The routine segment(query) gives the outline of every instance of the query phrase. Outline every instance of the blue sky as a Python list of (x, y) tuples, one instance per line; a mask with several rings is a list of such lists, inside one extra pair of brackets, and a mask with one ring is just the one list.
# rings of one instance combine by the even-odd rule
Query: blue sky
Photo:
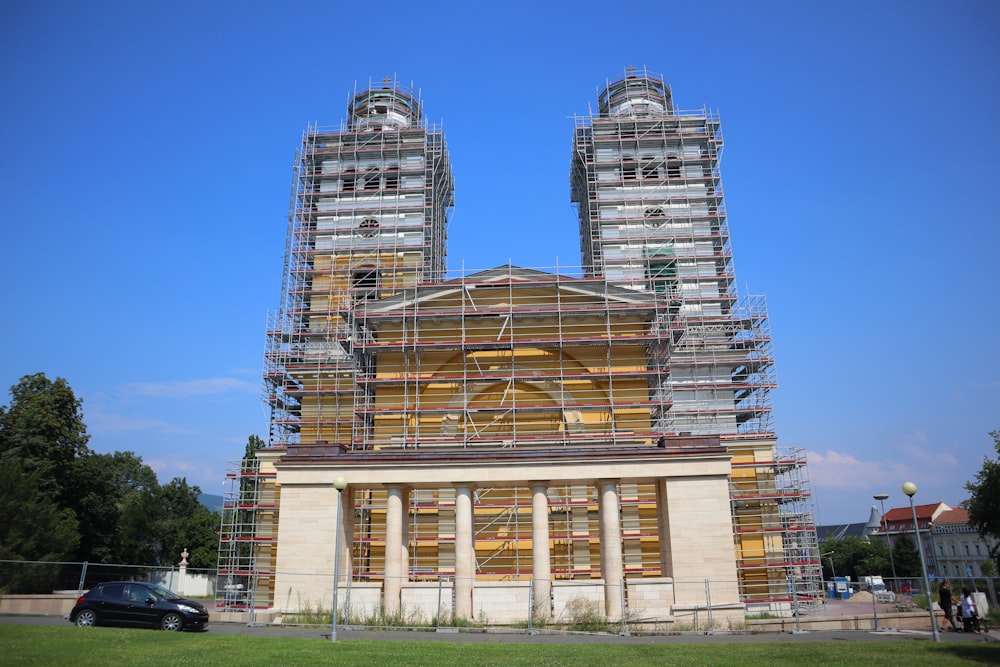
[(990, 2), (764, 2), (656, 3), (621, 11), (599, 2), (414, 3), (250, 2), (40, 2), (0, 6), (0, 216), (0, 313), (0, 387), (35, 371), (66, 378), (83, 401), (93, 450), (134, 450), (166, 480), (182, 475), (208, 493), (220, 493), (226, 461), (240, 456), (248, 434), (266, 435), (266, 416), (258, 399), (266, 313), (278, 304), (292, 161), (305, 123), (339, 124), (354, 83), (394, 76), (421, 89), (428, 119), (444, 123), (455, 172), (457, 205), (449, 232), (449, 266), (481, 269), (507, 262), (539, 267), (580, 263), (575, 218), (569, 199), (568, 174), (573, 114), (588, 114), (600, 84), (632, 65), (664, 73), (680, 109), (708, 107), (721, 113), (726, 144), (723, 172), (739, 289), (768, 295), (780, 384), (773, 401), (781, 445), (807, 449), (819, 523), (864, 521), (874, 492), (890, 493), (889, 506), (903, 506), (902, 481), (918, 483), (917, 501), (956, 504), (993, 444), (987, 432), (1000, 428), (998, 221), (995, 198), (1000, 136), (997, 124), (1000, 5)]

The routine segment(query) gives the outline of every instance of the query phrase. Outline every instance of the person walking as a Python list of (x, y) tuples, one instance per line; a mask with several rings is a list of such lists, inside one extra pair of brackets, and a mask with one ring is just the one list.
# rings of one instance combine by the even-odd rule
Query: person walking
[(961, 594), (961, 609), (964, 632), (971, 632), (980, 633), (978, 614), (974, 599), (967, 588), (963, 588)]
[(954, 615), (956, 601), (953, 596), (949, 583), (946, 581), (941, 583), (939, 590), (939, 605), (945, 616), (945, 623), (940, 630), (944, 631), (947, 630), (950, 623), (950, 631), (958, 631), (957, 624)]

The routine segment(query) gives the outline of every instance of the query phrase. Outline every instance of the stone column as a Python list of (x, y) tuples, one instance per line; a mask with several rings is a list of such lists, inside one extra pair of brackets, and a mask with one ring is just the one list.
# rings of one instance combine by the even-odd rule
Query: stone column
[(354, 494), (352, 486), (347, 486), (340, 494), (340, 524), (337, 528), (340, 532), (340, 556), (338, 568), (340, 582), (344, 583), (351, 579), (353, 571), (354, 507)]
[(406, 494), (401, 486), (392, 486), (387, 489), (386, 532), (385, 543), (384, 602), (385, 614), (390, 617), (399, 614), (401, 607), (401, 589), (406, 570), (404, 537), (406, 533), (405, 502)]
[(411, 490), (407, 487), (401, 488), (401, 503), (403, 510), (400, 545), (400, 561), (402, 564), (402, 581), (405, 582), (409, 580), (410, 554), (409, 548), (410, 540), (410, 529), (411, 523), (409, 510), (411, 506)]
[(662, 577), (673, 577), (670, 522), (667, 507), (668, 500), (665, 480), (661, 478), (655, 481), (657, 521), (659, 538), (659, 549), (661, 572)]
[(548, 485), (542, 481), (531, 485), (532, 495), (532, 550), (533, 562), (532, 566), (534, 591), (534, 612), (537, 618), (548, 619), (551, 614), (551, 564), (549, 534), (549, 511), (547, 495)]
[(605, 591), (605, 612), (609, 619), (621, 619), (624, 611), (622, 607), (622, 587), (624, 583), (624, 576), (619, 504), (617, 488), (617, 480), (598, 480), (599, 496), (600, 542), (600, 559)]
[(473, 619), (473, 589), (475, 570), (473, 487), (467, 484), (456, 485), (455, 513), (455, 593), (456, 599), (455, 612), (456, 618)]

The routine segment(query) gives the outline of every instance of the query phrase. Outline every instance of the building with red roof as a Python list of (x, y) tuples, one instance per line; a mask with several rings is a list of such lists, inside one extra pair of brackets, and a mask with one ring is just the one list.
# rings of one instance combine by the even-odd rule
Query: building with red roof
[(938, 567), (937, 572), (938, 576), (958, 579), (988, 576), (983, 570), (983, 565), (991, 561), (990, 554), (997, 545), (997, 540), (985, 540), (970, 522), (968, 513), (965, 509), (955, 508), (937, 515), (931, 525), (931, 536), (932, 546)]
[[(937, 569), (935, 559), (930, 546), (931, 540), (931, 526), (936, 519), (943, 514), (953, 509), (942, 501), (937, 503), (916, 505), (915, 509), (917, 521), (917, 526), (928, 572), (935, 573)], [(891, 547), (894, 543), (897, 536), (904, 534), (913, 535), (914, 531), (914, 508), (908, 507), (893, 508), (886, 512), (882, 519), (878, 534), (886, 538)]]

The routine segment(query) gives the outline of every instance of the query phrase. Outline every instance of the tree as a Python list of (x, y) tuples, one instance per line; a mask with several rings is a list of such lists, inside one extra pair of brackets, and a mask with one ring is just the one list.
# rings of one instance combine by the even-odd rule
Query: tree
[[(185, 478), (176, 478), (150, 494), (142, 494), (128, 514), (137, 555), (142, 555), (145, 559), (138, 562), (160, 565), (175, 565), (180, 559), (182, 551), (187, 550), (189, 564), (196, 568), (213, 568), (217, 565), (219, 516), (212, 512), (198, 500), (202, 490), (197, 486), (189, 486)], [(152, 520), (144, 523), (143, 518)]]
[[(72, 511), (60, 507), (50, 495), (42, 490), (42, 471), (28, 470), (19, 458), (9, 453), (0, 454), (0, 520), (0, 560), (45, 561), (64, 561), (74, 553), (79, 540), (78, 523)], [(0, 568), (0, 592), (21, 593), (51, 591), (58, 573), (58, 566), (23, 565)]]
[(126, 498), (121, 511), (118, 526), (120, 560), (125, 563), (142, 564), (159, 564), (159, 556), (162, 550), (162, 539), (158, 532), (158, 525), (160, 513), (159, 500), (159, 485), (152, 488), (145, 488)]
[[(1000, 540), (1000, 461), (984, 457), (983, 467), (976, 475), (975, 481), (967, 483), (965, 487), (971, 495), (964, 505), (969, 514), (970, 523), (976, 527), (982, 537)], [(1000, 455), (1000, 430), (989, 433), (994, 441), (994, 448)], [(991, 551), (990, 556), (1000, 564), (1000, 542)]]
[(99, 454), (90, 452), (79, 457), (74, 461), (64, 494), (66, 505), (74, 511), (81, 525), (87, 528), (82, 534), (77, 560), (105, 562), (128, 562), (122, 543), (121, 523), (125, 509), (135, 495), (147, 490), (152, 491), (158, 488), (155, 472), (148, 466), (142, 463), (142, 459), (132, 452), (116, 452), (112, 454)]
[(850, 577), (854, 580), (858, 580), (862, 577), (871, 575), (890, 576), (891, 572), (888, 549), (883, 541), (872, 538), (867, 540), (857, 536), (849, 536), (839, 540), (826, 538), (820, 545), (820, 552), (830, 554), (823, 559), (824, 578), (832, 578), (834, 571), (838, 577)]
[(246, 460), (255, 458), (257, 451), (264, 448), (267, 444), (258, 435), (250, 435), (245, 449), (244, 459)]
[[(155, 473), (132, 452), (116, 452), (112, 454), (97, 454), (87, 447), (89, 439), (82, 414), (82, 401), (76, 397), (66, 380), (59, 378), (53, 382), (42, 373), (24, 376), (10, 391), (13, 400), (8, 408), (0, 408), (0, 453), (19, 459), (25, 471), (38, 471), (38, 491), (47, 495), (62, 509), (71, 511), (83, 530), (78, 537), (75, 551), (64, 556), (78, 560), (113, 562), (122, 560), (130, 551), (123, 548), (122, 515), (135, 494), (158, 489)], [(131, 519), (141, 524), (142, 515), (136, 512)], [(149, 531), (139, 531), (136, 525), (130, 533), (145, 532), (147, 540)]]
[(921, 560), (914, 539), (907, 533), (903, 533), (894, 538), (893, 557), (897, 574), (899, 577), (910, 578), (922, 577)]
[[(0, 406), (0, 517), (0, 560), (65, 561), (75, 556), (80, 540), (79, 523), (74, 513), (64, 504), (64, 494), (74, 461), (87, 451), (88, 435), (82, 418), (81, 403), (64, 379), (50, 380), (42, 373), (24, 376), (10, 389), (11, 401), (9, 406)], [(12, 592), (35, 592), (51, 590), (58, 572), (58, 566), (23, 565), (5, 569), (0, 585)]]
[[(80, 560), (157, 565), (176, 565), (184, 548), (190, 552), (189, 562), (196, 567), (215, 567), (217, 557), (219, 517), (199, 503), (200, 489), (179, 478), (161, 488), (152, 469), (131, 451), (97, 455), (89, 449), (81, 402), (63, 378), (51, 381), (42, 373), (24, 376), (11, 390), (11, 404), (0, 408), (0, 511), (5, 525), (0, 526), (0, 559), (26, 560)], [(264, 443), (253, 435), (247, 447), (250, 455)]]
[(12, 398), (9, 407), (0, 407), (0, 453), (9, 453), (21, 459), (26, 470), (39, 470), (42, 474), (40, 481), (42, 490), (57, 498), (63, 491), (63, 484), (70, 474), (70, 468), (77, 457), (89, 451), (87, 445), (89, 439), (82, 415), (82, 400), (78, 399), (66, 381), (61, 378), (51, 381), (42, 373), (25, 376), (9, 390)]

